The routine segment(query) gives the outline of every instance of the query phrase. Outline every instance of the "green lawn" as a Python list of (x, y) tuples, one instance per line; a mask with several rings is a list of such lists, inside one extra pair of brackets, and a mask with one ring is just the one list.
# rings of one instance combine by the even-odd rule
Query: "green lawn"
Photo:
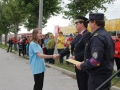
[(74, 65), (72, 64), (67, 65), (65, 59), (64, 62), (61, 66), (61, 64), (59, 64), (59, 60), (55, 60), (55, 64), (54, 65), (62, 68), (70, 71), (74, 72)]
[(6, 48), (6, 50), (8, 46), (3, 45), (5, 44), (0, 44), (0, 48)]

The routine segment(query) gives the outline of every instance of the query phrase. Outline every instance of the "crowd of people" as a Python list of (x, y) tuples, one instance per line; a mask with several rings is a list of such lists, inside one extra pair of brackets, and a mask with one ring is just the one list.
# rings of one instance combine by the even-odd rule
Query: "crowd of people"
[[(57, 39), (55, 37), (52, 33), (47, 34), (43, 35), (42, 33), (40, 40), (39, 39), (39, 44), (42, 48), (43, 53), (47, 55), (53, 55), (56, 47), (59, 54), (62, 50), (64, 50), (65, 47), (69, 47), (69, 48), (71, 47), (71, 43), (73, 39), (78, 33), (79, 32), (75, 32), (74, 36), (73, 34), (68, 35), (70, 36), (68, 37), (63, 36), (63, 32), (59, 32), (59, 35)], [(19, 56), (25, 56), (25, 55), (29, 56), (29, 44), (32, 40), (32, 37), (30, 36), (22, 35), (21, 37), (17, 38), (18, 37), (10, 38), (9, 38), (8, 42), (7, 40), (8, 46), (7, 52), (10, 52), (8, 51), (12, 52), (12, 47), (14, 47), (14, 51), (19, 53)], [(56, 63), (55, 62), (54, 60), (50, 58), (50, 59), (48, 58), (44, 60), (47, 61), (45, 62), (52, 64)], [(73, 50), (72, 52), (67, 55), (66, 54), (66, 59), (68, 59), (72, 53), (73, 56)], [(63, 59), (64, 61), (63, 57), (59, 59), (60, 64), (63, 64)], [(66, 63), (69, 65), (69, 64), (67, 61)]]
[(11, 38), (9, 38), (8, 42), (7, 40), (8, 46), (7, 52), (10, 52), (8, 51), (12, 52), (12, 48), (14, 45), (14, 51), (17, 52), (18, 51), (19, 52), (19, 56), (21, 56), (22, 53), (23, 57), (25, 55), (29, 56), (29, 45), (31, 37), (24, 35), (21, 37), (20, 36), (17, 40), (17, 37)]

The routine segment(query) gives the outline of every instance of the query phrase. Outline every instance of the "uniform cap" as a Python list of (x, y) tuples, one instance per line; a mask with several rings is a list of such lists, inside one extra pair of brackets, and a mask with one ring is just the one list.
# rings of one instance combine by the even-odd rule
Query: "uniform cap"
[(80, 21), (86, 22), (88, 19), (85, 17), (81, 16), (77, 16), (75, 22), (76, 23)]
[(89, 16), (89, 21), (92, 20), (104, 20), (104, 14), (102, 13), (90, 13)]

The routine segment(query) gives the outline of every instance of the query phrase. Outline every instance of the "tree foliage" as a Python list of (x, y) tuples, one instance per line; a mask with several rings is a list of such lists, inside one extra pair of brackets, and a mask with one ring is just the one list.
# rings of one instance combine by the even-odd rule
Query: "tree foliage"
[[(7, 45), (7, 35), (9, 31), (10, 21), (7, 19), (6, 19), (4, 11), (6, 7), (6, 4), (4, 3), (0, 3), (0, 38), (2, 41), (1, 36), (2, 38), (2, 34), (5, 34), (5, 45)], [(0, 42), (2, 42), (1, 40)]]
[(26, 14), (22, 11), (20, 7), (18, 7), (19, 2), (18, 4), (17, 0), (3, 0), (2, 5), (4, 4), (5, 8), (4, 9), (4, 16), (6, 20), (10, 23), (8, 27), (9, 29), (9, 33), (10, 31), (16, 34), (15, 35), (16, 37), (19, 30), (19, 27), (20, 23), (24, 22), (24, 20), (26, 16)]
[(100, 9), (106, 11), (107, 7), (104, 6), (104, 4), (108, 3), (109, 4), (114, 2), (116, 0), (70, 0), (71, 2), (66, 5), (67, 10), (64, 11), (64, 18), (71, 19), (75, 19), (76, 16), (79, 15), (85, 16), (87, 13), (95, 12), (99, 11), (97, 10)]
[[(41, 0), (18, 0), (19, 4), (19, 8), (20, 6), (21, 8), (24, 12), (28, 13), (28, 16), (26, 18), (26, 22), (24, 23), (25, 25), (28, 29), (32, 29), (36, 27), (37, 27), (38, 23), (39, 13), (39, 1)], [(43, 0), (43, 27), (45, 27), (45, 23), (46, 24), (48, 19), (52, 16), (54, 16), (60, 13), (61, 9), (62, 9), (60, 5), (61, 4), (61, 0), (51, 0), (53, 1), (49, 0)]]

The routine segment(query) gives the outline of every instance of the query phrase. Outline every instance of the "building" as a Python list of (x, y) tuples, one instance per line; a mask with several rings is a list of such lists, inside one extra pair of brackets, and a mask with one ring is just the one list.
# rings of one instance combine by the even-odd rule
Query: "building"
[[(120, 33), (120, 19), (107, 20), (105, 21), (105, 27), (107, 31), (110, 33), (111, 36), (116, 36), (117, 34)], [(74, 34), (77, 31), (75, 25), (72, 25), (72, 26), (59, 27), (59, 29), (57, 29), (57, 31), (62, 31), (65, 36), (69, 35), (71, 33)], [(88, 26), (88, 30), (91, 31), (90, 27)], [(57, 26), (58, 27), (58, 26)]]

